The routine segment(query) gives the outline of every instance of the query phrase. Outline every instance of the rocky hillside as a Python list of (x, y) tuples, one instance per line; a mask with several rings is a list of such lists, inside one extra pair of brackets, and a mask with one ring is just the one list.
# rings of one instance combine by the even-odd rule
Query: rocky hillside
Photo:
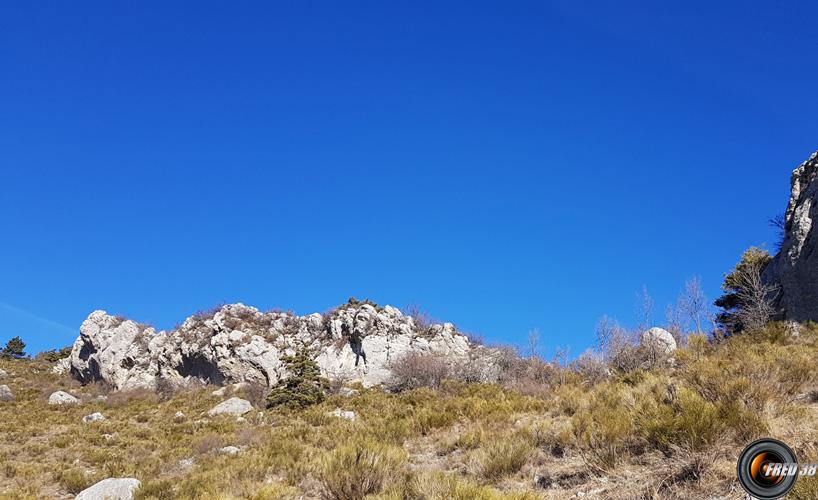
[(301, 350), (309, 351), (327, 378), (343, 382), (360, 382), (366, 387), (383, 383), (390, 377), (390, 365), (411, 353), (430, 353), (475, 364), (481, 349), (476, 349), (451, 323), (425, 324), (391, 306), (380, 307), (371, 303), (352, 301), (324, 315), (318, 314), (299, 316), (283, 312), (265, 312), (240, 304), (226, 305), (208, 312), (195, 314), (174, 330), (156, 332), (154, 328), (100, 311), (93, 312), (83, 323), (69, 358), (63, 361), (58, 369), (66, 370), (83, 383), (100, 381), (115, 389), (156, 388), (161, 383), (177, 386), (198, 382), (220, 385), (248, 382), (273, 386), (286, 374), (280, 357)]
[(818, 216), (818, 152), (793, 171), (791, 193), (784, 220), (784, 239), (780, 250), (766, 270), (764, 279), (779, 286), (779, 294), (777, 298), (778, 308), (783, 319), (798, 321), (818, 321), (818, 251), (818, 236), (813, 229), (813, 222)]

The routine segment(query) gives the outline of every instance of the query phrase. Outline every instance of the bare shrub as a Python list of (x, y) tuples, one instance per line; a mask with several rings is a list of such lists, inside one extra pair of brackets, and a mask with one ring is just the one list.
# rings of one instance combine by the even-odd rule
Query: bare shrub
[(596, 352), (590, 351), (586, 351), (570, 364), (570, 368), (577, 373), (581, 375), (583, 379), (592, 385), (599, 383), (607, 379), (610, 375), (610, 371), (602, 356)]
[(438, 388), (445, 379), (449, 377), (451, 370), (449, 365), (441, 355), (412, 352), (389, 364), (392, 376), (386, 385), (393, 391), (409, 390), (422, 387)]
[(254, 407), (259, 408), (263, 407), (270, 389), (265, 383), (257, 381), (253, 381), (251, 382), (245, 382), (241, 389), (242, 396), (251, 403)]

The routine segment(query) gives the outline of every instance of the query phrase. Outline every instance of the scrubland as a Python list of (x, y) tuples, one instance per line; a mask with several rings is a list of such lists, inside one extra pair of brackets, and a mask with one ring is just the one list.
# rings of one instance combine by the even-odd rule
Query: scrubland
[[(264, 410), (264, 395), (256, 386), (237, 390), (236, 395), (252, 400), (257, 408), (240, 419), (229, 416), (208, 417), (207, 411), (228, 396), (212, 396), (213, 386), (159, 394), (146, 391), (108, 393), (97, 384), (82, 386), (65, 376), (50, 373), (52, 364), (44, 360), (0, 360), (15, 400), (0, 403), (0, 498), (67, 498), (105, 477), (134, 477), (142, 481), (138, 499), (210, 498), (450, 499), (675, 498), (744, 498), (735, 476), (735, 461), (743, 446), (758, 436), (781, 438), (793, 448), (801, 461), (818, 461), (818, 326), (803, 326), (797, 336), (782, 324), (772, 324), (754, 334), (738, 335), (716, 343), (694, 334), (667, 360), (636, 363), (625, 369), (613, 368), (609, 361), (592, 358), (562, 366), (531, 357), (519, 359), (507, 367), (510, 373), (503, 384), (484, 384), (426, 377), (430, 385), (395, 392), (357, 387), (302, 410)], [(80, 405), (57, 407), (46, 404), (49, 395), (60, 388), (81, 398)], [(818, 479), (801, 479), (791, 498), (818, 498)], [(99, 411), (107, 420), (85, 424), (81, 417)], [(356, 412), (354, 421), (332, 415), (335, 408)], [(225, 445), (241, 448), (235, 456), (219, 452)], [(419, 363), (417, 369), (429, 370), (434, 363)]]

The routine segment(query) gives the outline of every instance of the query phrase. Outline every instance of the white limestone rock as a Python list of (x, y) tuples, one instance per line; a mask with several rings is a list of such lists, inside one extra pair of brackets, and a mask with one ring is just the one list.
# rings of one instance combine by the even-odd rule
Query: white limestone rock
[(355, 421), (357, 417), (354, 411), (347, 411), (337, 408), (330, 414), (337, 418), (341, 418), (350, 421)]
[(213, 416), (223, 414), (239, 416), (249, 412), (252, 410), (252, 404), (248, 401), (237, 397), (233, 397), (217, 405), (208, 412), (208, 416)]
[(777, 319), (800, 322), (818, 321), (818, 233), (815, 229), (814, 221), (818, 218), (818, 151), (793, 171), (791, 179), (791, 192), (784, 220), (784, 240), (778, 253), (764, 271), (763, 277), (766, 282), (779, 288), (776, 298)]
[(49, 396), (48, 403), (50, 405), (65, 405), (78, 404), (79, 400), (75, 397), (68, 393), (63, 391), (56, 391)]
[(677, 349), (677, 344), (671, 333), (661, 328), (655, 327), (642, 333), (640, 340), (640, 344), (644, 346), (648, 346), (663, 354), (668, 355), (672, 354)]
[(1, 369), (0, 370), (0, 379), (3, 379), (8, 378), (9, 375), (8, 374), (5, 370)]
[(132, 478), (109, 478), (103, 480), (84, 490), (75, 497), (75, 500), (132, 500), (136, 491), (141, 485), (139, 480)]
[(103, 421), (106, 419), (103, 414), (99, 412), (96, 412), (89, 415), (84, 416), (81, 420), (85, 423), (90, 423)]
[(241, 304), (226, 305), (210, 313), (190, 316), (177, 330), (157, 332), (152, 328), (99, 311), (93, 312), (83, 323), (69, 358), (70, 373), (82, 382), (102, 381), (117, 389), (156, 388), (158, 382), (181, 386), (190, 383), (209, 383), (224, 386), (231, 384), (258, 384), (272, 387), (289, 375), (281, 358), (303, 348), (310, 349), (324, 376), (350, 383), (359, 382), (368, 387), (381, 384), (391, 377), (390, 364), (411, 353), (437, 354), (453, 361), (466, 360), (475, 355), (474, 346), (450, 323), (420, 326), (409, 316), (390, 306), (379, 308), (369, 303), (351, 302), (325, 315), (315, 314), (300, 316), (282, 312), (263, 312)]
[(219, 454), (230, 455), (232, 456), (237, 455), (241, 452), (241, 449), (235, 446), (228, 446), (221, 448), (218, 450)]
[(7, 385), (0, 385), (0, 402), (5, 401), (11, 401), (14, 399), (14, 395), (10, 389)]

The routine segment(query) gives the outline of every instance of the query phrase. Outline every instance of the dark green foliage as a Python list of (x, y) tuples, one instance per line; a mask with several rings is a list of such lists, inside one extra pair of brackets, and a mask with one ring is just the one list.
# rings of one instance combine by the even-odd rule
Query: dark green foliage
[(72, 350), (72, 346), (67, 346), (57, 350), (54, 349), (50, 350), (44, 351), (38, 354), (37, 357), (39, 359), (54, 363), (59, 361), (69, 356)]
[(15, 337), (9, 340), (4, 348), (0, 352), (0, 356), (7, 358), (14, 358), (18, 359), (22, 358), (26, 356), (25, 352), (24, 352), (26, 345), (19, 336), (15, 336)]
[(266, 403), (267, 408), (284, 408), (292, 410), (299, 410), (311, 405), (321, 403), (324, 399), (326, 393), (329, 389), (329, 381), (321, 376), (317, 363), (312, 359), (307, 351), (302, 350), (291, 356), (283, 356), (282, 360), (290, 373), (289, 377), (279, 382), (267, 396)]
[(773, 312), (772, 307), (772, 299), (775, 293), (775, 287), (764, 283), (762, 277), (764, 270), (772, 259), (768, 251), (755, 247), (751, 247), (743, 253), (741, 259), (730, 273), (726, 274), (721, 289), (726, 293), (715, 301), (715, 305), (723, 310), (716, 317), (716, 322), (725, 334), (730, 335), (749, 329), (756, 329), (766, 324)]

